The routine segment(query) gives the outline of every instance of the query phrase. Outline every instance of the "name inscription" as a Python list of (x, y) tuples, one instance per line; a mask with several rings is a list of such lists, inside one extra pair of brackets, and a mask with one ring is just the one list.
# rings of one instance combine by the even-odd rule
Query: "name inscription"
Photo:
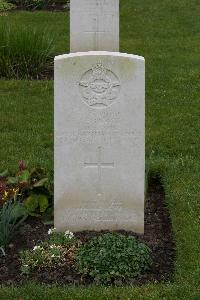
[(93, 223), (108, 223), (110, 222), (114, 224), (117, 223), (117, 224), (124, 223), (128, 223), (132, 222), (132, 224), (137, 224), (137, 221), (140, 216), (133, 211), (129, 211), (125, 209), (119, 210), (111, 208), (112, 209), (92, 209), (88, 208), (78, 209), (72, 209), (68, 208), (70, 209), (64, 210), (63, 209), (62, 214), (60, 217), (63, 223), (67, 220), (70, 221), (71, 226), (77, 222), (77, 215), (80, 221), (88, 223), (88, 220)]
[(56, 136), (55, 141), (57, 146), (62, 146), (62, 145), (70, 142), (71, 143), (95, 144), (102, 144), (106, 145), (119, 144), (123, 138), (130, 142), (134, 144), (137, 144), (140, 136), (141, 136), (140, 132), (135, 130), (120, 131), (116, 130), (112, 131), (90, 130), (76, 130), (78, 131), (66, 132), (59, 136)]

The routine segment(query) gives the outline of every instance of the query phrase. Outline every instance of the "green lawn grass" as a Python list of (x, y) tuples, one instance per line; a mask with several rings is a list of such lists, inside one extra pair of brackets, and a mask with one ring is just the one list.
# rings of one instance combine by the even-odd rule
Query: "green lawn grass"
[[(199, 236), (200, 228), (200, 203), (199, 199), (200, 191), (200, 158), (199, 143), (200, 121), (199, 86), (200, 79), (199, 70), (199, 54), (200, 2), (196, 0), (121, 0), (121, 29), (120, 44), (121, 52), (125, 52), (137, 54), (144, 56), (146, 60), (146, 157), (149, 163), (151, 173), (160, 173), (166, 193), (166, 201), (171, 213), (174, 234), (176, 241), (177, 251), (174, 281), (167, 284), (153, 284), (140, 287), (112, 288), (71, 288), (43, 287), (32, 285), (20, 288), (0, 288), (0, 299), (65, 299), (193, 299), (200, 299), (200, 240)], [(7, 168), (14, 172), (19, 160), (24, 159), (32, 166), (37, 165), (45, 166), (49, 171), (53, 172), (53, 83), (46, 81), (41, 82), (13, 81), (2, 81), (0, 83), (0, 159), (0, 170)], [(12, 12), (6, 17), (1, 17), (0, 22), (10, 22), (19, 26), (28, 24), (32, 26), (45, 27), (57, 35), (55, 55), (69, 51), (69, 13), (35, 12)]]
[(25, 160), (30, 166), (43, 166), (50, 171), (52, 170), (53, 162), (53, 83), (50, 81), (0, 81), (0, 96), (1, 94), (0, 109), (1, 114), (0, 123), (0, 155), (1, 159), (0, 166), (0, 170), (9, 169), (12, 173), (17, 169), (17, 165), (20, 160)]

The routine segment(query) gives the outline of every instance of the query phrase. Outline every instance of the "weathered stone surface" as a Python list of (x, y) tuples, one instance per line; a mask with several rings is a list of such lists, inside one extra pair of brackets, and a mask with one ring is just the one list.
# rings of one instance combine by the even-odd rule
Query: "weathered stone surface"
[(119, 51), (119, 0), (71, 0), (70, 9), (70, 42), (71, 52), (88, 51), (92, 50), (97, 51)]
[(144, 229), (144, 190), (145, 156), (145, 65), (143, 57), (119, 53), (101, 52), (86, 52), (59, 56), (55, 58), (55, 226), (59, 231), (68, 229), (73, 231), (94, 230), (102, 230), (106, 229), (113, 230), (123, 229), (142, 233)]

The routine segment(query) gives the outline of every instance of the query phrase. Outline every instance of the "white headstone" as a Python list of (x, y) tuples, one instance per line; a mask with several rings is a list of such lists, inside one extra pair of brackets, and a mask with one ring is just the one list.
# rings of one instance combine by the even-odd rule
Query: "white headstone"
[(70, 47), (71, 52), (88, 51), (92, 50), (96, 51), (100, 50), (105, 51), (119, 51), (119, 0), (71, 0), (70, 5)]
[(60, 231), (68, 229), (73, 231), (94, 230), (129, 230), (143, 234), (144, 228), (144, 194), (145, 150), (145, 100), (145, 66), (143, 57), (125, 54), (106, 52), (88, 52), (63, 55), (55, 58), (55, 227)]

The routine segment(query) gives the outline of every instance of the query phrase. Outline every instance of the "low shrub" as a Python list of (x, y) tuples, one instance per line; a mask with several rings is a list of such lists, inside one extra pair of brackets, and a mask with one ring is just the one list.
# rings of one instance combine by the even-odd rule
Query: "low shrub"
[(11, 4), (13, 3), (8, 3), (8, 2), (4, 0), (0, 0), (0, 13), (11, 10), (15, 8), (15, 5)]
[(24, 222), (28, 215), (26, 210), (22, 204), (18, 202), (8, 201), (3, 206), (0, 210), (0, 249), (2, 250), (3, 254), (5, 254), (5, 250), (7, 246), (10, 242), (14, 236), (21, 224)]
[(10, 79), (10, 78), (23, 79), (36, 79), (43, 78), (47, 75), (53, 70), (53, 43), (54, 39), (46, 30), (42, 29), (37, 29), (30, 27), (25, 27), (11, 26), (6, 23), (0, 26), (0, 76)]
[(76, 258), (76, 267), (79, 273), (93, 277), (96, 282), (105, 283), (109, 283), (115, 280), (123, 279), (128, 277), (132, 278), (142, 274), (142, 273), (150, 268), (152, 262), (150, 254), (150, 249), (144, 244), (137, 241), (134, 237), (108, 233), (92, 239), (88, 242), (80, 246), (77, 253)]
[(76, 248), (77, 241), (71, 232), (67, 231), (64, 233), (56, 233), (54, 229), (50, 229), (48, 233), (50, 234), (49, 240), (40, 244), (36, 246), (31, 250), (25, 250), (20, 253), (21, 267), (21, 272), (28, 275), (38, 270), (42, 270), (44, 268), (62, 267), (66, 265), (73, 265)]

